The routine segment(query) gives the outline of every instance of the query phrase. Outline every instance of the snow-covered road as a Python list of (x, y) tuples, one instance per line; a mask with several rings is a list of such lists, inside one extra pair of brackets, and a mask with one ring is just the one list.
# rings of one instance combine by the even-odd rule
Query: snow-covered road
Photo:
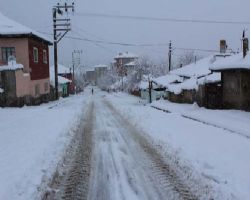
[(93, 200), (148, 200), (183, 199), (195, 199), (189, 187), (182, 183), (180, 179), (162, 159), (160, 154), (157, 151), (141, 134), (141, 133), (126, 120), (114, 109), (110, 103), (102, 99), (96, 102), (95, 111), (96, 116), (95, 129), (93, 130), (94, 140), (94, 149), (92, 167), (93, 165), (88, 199)]
[[(69, 156), (74, 158), (65, 167), (63, 178), (59, 180), (59, 184), (54, 184), (53, 191), (59, 191), (56, 200), (66, 196), (66, 199), (111, 200), (163, 200), (167, 199), (172, 200), (182, 199), (187, 200), (192, 199), (199, 199), (205, 195), (208, 200), (210, 195), (208, 187), (202, 187), (203, 183), (192, 182), (183, 176), (186, 172), (184, 168), (182, 172), (181, 166), (178, 166), (178, 162), (174, 163), (166, 158), (159, 147), (151, 142), (143, 132), (130, 123), (130, 121), (123, 117), (117, 109), (113, 107), (112, 102), (106, 99), (104, 92), (97, 92), (92, 99), (92, 106), (85, 119), (83, 120), (82, 127), (79, 132), (82, 136), (82, 141), (86, 141), (80, 145), (75, 144), (76, 149), (74, 153)], [(87, 159), (91, 156), (91, 165), (83, 161)], [(54, 199), (52, 194), (49, 199)], [(80, 180), (82, 176), (85, 181)], [(86, 181), (86, 176), (90, 182)]]
[[(241, 111), (215, 111), (196, 108), (192, 106), (188, 106), (193, 110), (197, 109), (197, 116), (199, 115), (203, 121), (207, 121), (207, 124), (182, 117), (178, 112), (167, 113), (151, 108), (151, 105), (146, 105), (142, 104), (140, 99), (124, 93), (114, 93), (106, 95), (106, 99), (110, 101), (117, 110), (136, 127), (149, 136), (152, 141), (157, 144), (162, 146), (162, 151), (167, 152), (171, 159), (173, 158), (183, 166), (187, 167), (187, 173), (182, 176), (189, 174), (189, 178), (200, 179), (207, 184), (212, 192), (214, 199), (236, 199), (245, 200), (249, 199), (250, 191), (250, 159), (249, 155), (250, 149), (250, 141), (247, 137), (243, 137), (242, 134), (236, 134), (226, 130), (229, 129), (234, 129), (247, 135), (250, 135), (249, 118), (249, 113)], [(180, 114), (185, 111), (185, 105), (178, 104)], [(177, 106), (167, 103), (168, 110), (175, 110)], [(209, 125), (217, 121), (218, 127)], [(233, 120), (229, 120), (234, 114), (238, 116)], [(223, 127), (228, 127), (227, 129), (220, 128)], [(238, 121), (240, 117), (242, 120)]]
[(54, 172), (65, 151), (65, 150), (75, 133), (75, 128), (79, 122), (79, 118), (84, 112), (86, 106), (90, 100), (86, 95), (81, 94), (38, 106), (34, 106), (19, 108), (0, 108), (0, 200), (16, 200), (39, 199), (39, 198), (51, 176)]
[[(42, 195), (46, 200), (63, 199), (114, 200), (127, 200), (196, 199), (216, 199), (220, 200), (231, 199), (248, 199), (250, 192), (250, 160), (249, 156), (250, 148), (250, 139), (231, 132), (226, 129), (184, 118), (178, 113), (165, 113), (152, 108), (151, 105), (142, 105), (139, 99), (124, 93), (117, 93), (109, 94), (95, 89), (95, 95), (90, 94), (91, 89), (87, 88), (84, 94), (37, 107), (28, 107), (20, 109), (1, 109), (0, 120), (6, 123), (0, 124), (1, 131), (0, 150), (0, 199), (38, 199)], [(248, 113), (241, 113), (239, 110), (238, 115), (241, 119), (242, 127), (248, 127), (244, 120)], [(201, 110), (204, 114), (209, 111), (209, 115), (204, 115), (203, 120), (215, 120), (208, 117), (214, 115), (213, 111)], [(217, 111), (229, 121), (230, 111)], [(181, 105), (174, 105), (167, 103), (168, 109), (173, 110), (176, 106), (183, 113)], [(230, 124), (230, 129), (235, 129), (238, 122)], [(226, 126), (219, 116), (218, 123), (222, 126)], [(246, 128), (241, 128), (239, 131), (249, 134)], [(33, 126), (23, 125), (28, 122)]]

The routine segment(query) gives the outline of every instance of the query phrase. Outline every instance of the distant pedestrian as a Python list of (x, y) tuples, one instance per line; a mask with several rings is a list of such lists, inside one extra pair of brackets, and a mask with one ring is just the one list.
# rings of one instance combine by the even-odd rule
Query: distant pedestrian
[(94, 91), (93, 87), (92, 90), (92, 96), (94, 92)]

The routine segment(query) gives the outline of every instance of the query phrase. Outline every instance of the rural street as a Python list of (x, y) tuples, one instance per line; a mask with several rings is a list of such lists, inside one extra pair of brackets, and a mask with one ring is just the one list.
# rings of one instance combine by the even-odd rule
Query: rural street
[(57, 179), (51, 184), (54, 192), (48, 193), (44, 199), (78, 199), (101, 200), (141, 200), (190, 199), (198, 199), (189, 186), (182, 181), (181, 177), (163, 157), (157, 148), (135, 127), (119, 113), (105, 97), (104, 93), (96, 92), (89, 103), (88, 108), (79, 128), (79, 133), (75, 136), (77, 137), (70, 154), (70, 160), (65, 166), (64, 175)]

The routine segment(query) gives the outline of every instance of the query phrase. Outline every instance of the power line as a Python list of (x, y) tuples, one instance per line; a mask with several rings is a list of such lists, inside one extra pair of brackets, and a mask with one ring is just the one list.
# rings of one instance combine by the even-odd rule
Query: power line
[(210, 24), (218, 24), (245, 25), (250, 25), (250, 21), (229, 21), (211, 20), (192, 19), (170, 18), (156, 17), (137, 16), (121, 15), (104, 14), (98, 13), (81, 13), (79, 12), (75, 14), (79, 16), (91, 17), (104, 18), (121, 19), (125, 19), (150, 21), (158, 21), (178, 23), (191, 23)]
[[(94, 42), (93, 43), (94, 45), (103, 49), (113, 54), (114, 53), (116, 52), (112, 49), (106, 47), (98, 43)], [(71, 31), (81, 37), (82, 35), (75, 31)]]
[[(136, 44), (128, 43), (112, 42), (100, 40), (94, 40), (82, 37), (66, 36), (64, 37), (66, 38), (75, 40), (88, 42), (100, 45), (100, 44), (109, 45), (114, 45), (130, 47), (157, 47), (162, 46), (166, 47), (170, 45), (168, 43), (164, 44), (165, 43), (159, 44), (161, 43), (155, 44)], [(210, 52), (216, 53), (220, 51), (216, 50), (206, 49), (192, 48), (188, 48), (176, 47), (172, 49), (175, 50), (180, 50), (193, 51)], [(37, 31), (43, 34), (50, 35), (52, 35), (53, 34), (41, 31)]]

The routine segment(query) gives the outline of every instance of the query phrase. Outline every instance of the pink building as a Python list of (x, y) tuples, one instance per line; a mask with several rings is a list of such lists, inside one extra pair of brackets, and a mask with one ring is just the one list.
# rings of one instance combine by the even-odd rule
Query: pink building
[[(6, 105), (37, 104), (46, 101), (48, 101), (50, 92), (49, 65), (49, 50), (48, 46), (53, 44), (49, 40), (37, 32), (14, 21), (8, 18), (0, 13), (0, 83), (0, 87), (4, 92), (1, 93), (2, 99), (4, 99)], [(16, 57), (16, 63), (7, 64), (10, 58)], [(22, 64), (21, 68), (18, 64)]]

